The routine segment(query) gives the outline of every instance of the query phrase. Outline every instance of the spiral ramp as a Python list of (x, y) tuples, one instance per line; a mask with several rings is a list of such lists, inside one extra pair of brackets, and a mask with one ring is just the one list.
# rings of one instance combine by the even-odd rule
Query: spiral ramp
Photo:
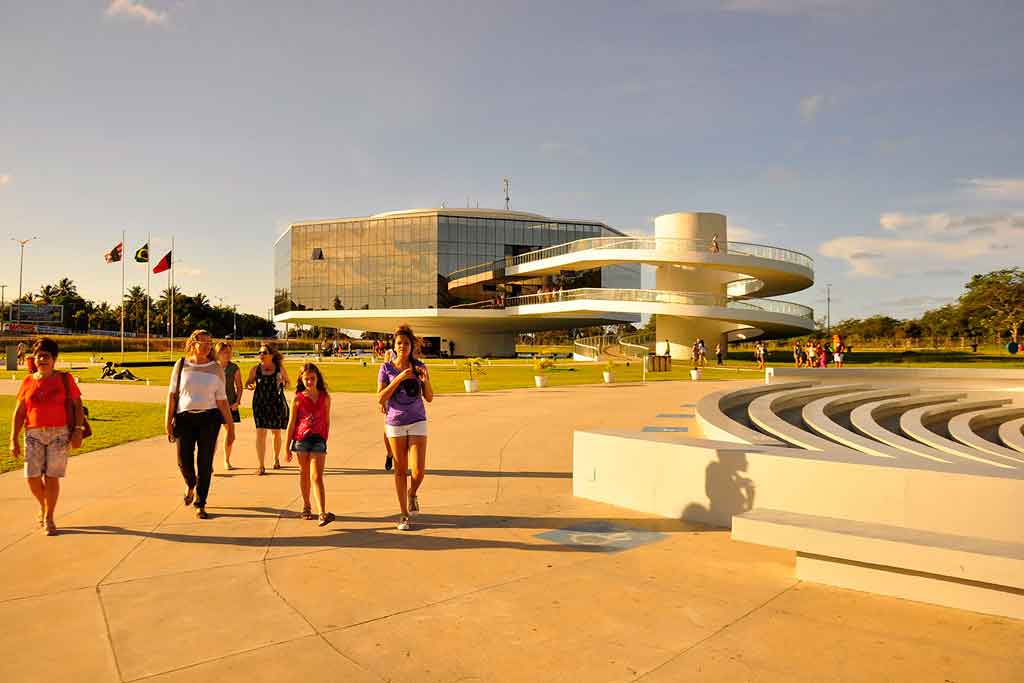
[[(732, 516), (732, 537), (737, 540), (796, 550), (796, 575), (802, 579), (1015, 618), (1024, 618), (1024, 535), (1017, 520), (1007, 525), (1004, 515), (1024, 512), (1024, 408), (1008, 396), (992, 396), (990, 392), (949, 392), (910, 385), (882, 387), (859, 383), (833, 384), (801, 381), (725, 390), (706, 395), (695, 408), (705, 436), (799, 459), (811, 459), (817, 464), (814, 478), (787, 482), (786, 496), (767, 495), (762, 504)], [(815, 477), (840, 477), (845, 466), (861, 465), (845, 486), (825, 485)], [(828, 501), (813, 490), (818, 487), (830, 492)]]
[(582, 287), (508, 297), (504, 304), (507, 314), (520, 317), (597, 316), (619, 313), (656, 315), (658, 341), (668, 340), (672, 357), (688, 359), (694, 339), (702, 337), (707, 345), (734, 340), (802, 334), (815, 329), (813, 309), (802, 304), (770, 298), (803, 290), (814, 284), (813, 260), (801, 252), (770, 246), (727, 240), (726, 216), (712, 213), (675, 213), (655, 218), (655, 236), (633, 237), (625, 236), (582, 239), (467, 268), (448, 275), (448, 291), (469, 296), (485, 287), (500, 284), (522, 288), (523, 283), (552, 282), (552, 278), (623, 265), (648, 265), (656, 270), (656, 287), (651, 289), (620, 289), (612, 287)]

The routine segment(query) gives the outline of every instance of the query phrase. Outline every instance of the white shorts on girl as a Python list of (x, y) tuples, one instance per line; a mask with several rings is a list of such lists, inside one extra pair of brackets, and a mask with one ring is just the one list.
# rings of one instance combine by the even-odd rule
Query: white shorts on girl
[(385, 431), (386, 437), (395, 438), (409, 436), (427, 436), (427, 421), (423, 420), (406, 425), (385, 425)]

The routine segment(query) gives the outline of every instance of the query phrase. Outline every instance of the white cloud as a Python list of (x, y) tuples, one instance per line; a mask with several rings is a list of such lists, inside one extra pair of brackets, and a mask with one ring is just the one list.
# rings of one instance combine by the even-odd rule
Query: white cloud
[(799, 102), (799, 111), (801, 120), (806, 123), (812, 121), (827, 107), (835, 105), (835, 97), (822, 94), (815, 94), (807, 96), (801, 98)]
[(890, 212), (880, 215), (879, 223), (885, 232), (879, 235), (848, 235), (829, 240), (819, 247), (819, 254), (846, 261), (853, 275), (879, 277), (947, 275), (955, 271), (953, 265), (993, 261), (1006, 254), (1006, 245), (1019, 243), (1024, 237), (1024, 215), (1016, 214), (981, 215), (962, 215), (938, 212), (925, 214)]
[(147, 25), (161, 25), (166, 23), (168, 16), (167, 12), (162, 12), (155, 10), (143, 3), (133, 0), (111, 0), (105, 12), (106, 16), (110, 17), (119, 16), (142, 20)]
[(11, 180), (11, 176), (7, 174), (4, 174), (0, 175), (0, 186), (3, 186), (8, 184)]
[(1001, 200), (1024, 200), (1024, 178), (973, 178), (963, 181), (978, 198)]
[(787, 15), (816, 14), (863, 10), (865, 4), (871, 4), (863, 1), (841, 0), (722, 0), (720, 6), (724, 11)]
[(748, 242), (756, 242), (764, 238), (763, 234), (742, 225), (732, 224), (727, 225), (727, 233), (729, 241)]

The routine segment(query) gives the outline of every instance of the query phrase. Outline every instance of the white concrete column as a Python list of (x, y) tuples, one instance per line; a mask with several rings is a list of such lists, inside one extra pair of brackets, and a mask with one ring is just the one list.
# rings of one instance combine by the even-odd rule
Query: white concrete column
[[(657, 251), (671, 253), (706, 249), (710, 254), (715, 236), (721, 249), (725, 250), (727, 239), (727, 220), (724, 214), (699, 212), (693, 213), (680, 212), (658, 216), (655, 220), (655, 235), (658, 239)], [(663, 354), (667, 339), (673, 359), (690, 359), (692, 345), (697, 338), (703, 338), (709, 355), (713, 357), (714, 345), (725, 330), (721, 322), (702, 319), (656, 315), (657, 351)], [(656, 289), (705, 294), (712, 298), (708, 305), (725, 305), (727, 274), (707, 268), (667, 264), (656, 267)]]

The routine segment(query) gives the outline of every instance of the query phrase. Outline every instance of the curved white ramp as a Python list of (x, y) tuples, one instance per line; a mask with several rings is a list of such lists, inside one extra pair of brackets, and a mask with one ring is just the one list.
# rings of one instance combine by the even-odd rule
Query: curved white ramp
[(751, 422), (761, 429), (786, 442), (807, 450), (822, 451), (838, 448), (839, 444), (811, 433), (786, 421), (779, 413), (801, 406), (820, 397), (871, 389), (866, 385), (825, 385), (770, 393), (759, 397), (749, 403), (748, 412)]
[(1024, 418), (1015, 420), (1011, 420), (1000, 425), (998, 433), (1000, 440), (1008, 447), (1024, 453)]
[(737, 443), (780, 446), (785, 445), (781, 441), (736, 421), (727, 412), (741, 409), (755, 399), (766, 394), (783, 391), (814, 386), (814, 382), (791, 382), (772, 385), (758, 385), (737, 390), (728, 389), (708, 394), (701, 398), (696, 405), (696, 417), (704, 435), (708, 438)]
[(929, 429), (924, 423), (947, 420), (958, 413), (1002, 406), (1010, 402), (1010, 399), (997, 399), (993, 400), (974, 401), (918, 407), (905, 412), (900, 416), (899, 425), (905, 435), (919, 442), (949, 455), (1005, 468), (1015, 468), (1024, 461), (1013, 458), (1009, 459), (966, 447)]
[(845, 395), (823, 397), (810, 402), (802, 409), (802, 418), (806, 426), (821, 436), (843, 445), (873, 456), (885, 458), (900, 458), (901, 452), (873, 439), (868, 438), (849, 429), (834, 420), (831, 415), (852, 410), (857, 406), (886, 399), (906, 397), (914, 393), (915, 389), (882, 389), (858, 392)]
[(977, 430), (1012, 421), (1017, 418), (1024, 417), (1024, 408), (1018, 406), (989, 409), (984, 409), (962, 413), (949, 420), (947, 427), (951, 437), (965, 446), (988, 453), (1024, 463), (1024, 454), (1006, 447), (996, 444), (980, 435)]
[(917, 406), (939, 404), (956, 401), (967, 396), (963, 392), (953, 394), (930, 394), (870, 402), (859, 406), (850, 412), (850, 421), (853, 428), (865, 436), (904, 452), (936, 462), (949, 464), (953, 459), (941, 452), (888, 430), (877, 421), (881, 418), (902, 413)]

